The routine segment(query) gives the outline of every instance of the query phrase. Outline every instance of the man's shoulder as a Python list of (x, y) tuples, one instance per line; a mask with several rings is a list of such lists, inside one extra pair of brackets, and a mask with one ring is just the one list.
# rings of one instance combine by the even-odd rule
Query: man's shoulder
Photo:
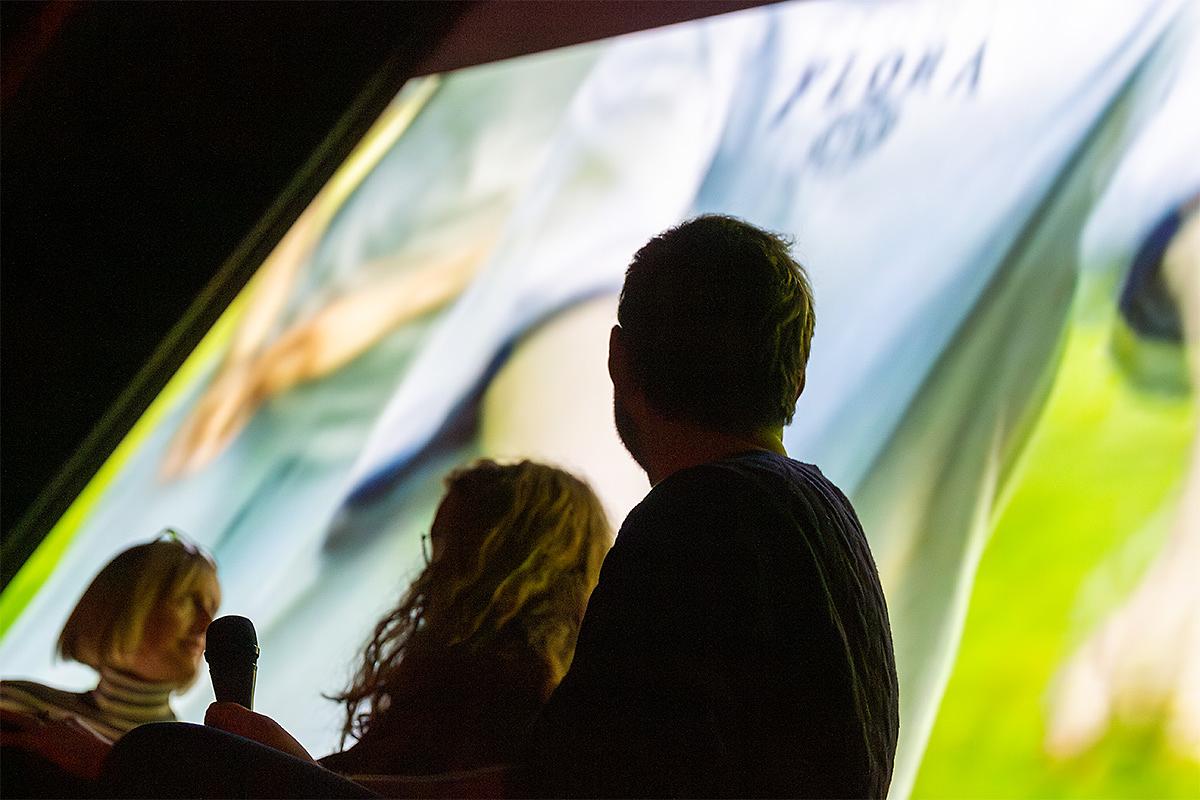
[(706, 531), (721, 539), (730, 529), (746, 527), (803, 527), (809, 516), (818, 521), (843, 515), (811, 512), (833, 506), (853, 512), (846, 497), (816, 467), (771, 452), (754, 451), (680, 470), (661, 481), (627, 517), (617, 541), (625, 540), (627, 549), (635, 549), (642, 540), (658, 549), (669, 547), (673, 532), (683, 538), (682, 544), (692, 548), (703, 542)]
[(693, 528), (697, 525), (707, 527), (743, 517), (745, 507), (752, 504), (759, 491), (751, 475), (735, 469), (727, 469), (720, 461), (680, 469), (655, 485), (643, 500), (631, 511), (622, 527), (622, 533), (647, 528)]
[(798, 496), (814, 496), (831, 502), (846, 503), (845, 495), (815, 466), (770, 451), (750, 451), (719, 460), (687, 468), (668, 477), (648, 495), (647, 500), (654, 499), (657, 492), (672, 498), (680, 496), (710, 498), (713, 502), (747, 504), (758, 508), (763, 501), (783, 501)]

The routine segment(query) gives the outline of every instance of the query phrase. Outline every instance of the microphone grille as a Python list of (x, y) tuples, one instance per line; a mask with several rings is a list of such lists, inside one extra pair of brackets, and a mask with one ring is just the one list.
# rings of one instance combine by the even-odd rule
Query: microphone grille
[(215, 660), (223, 660), (231, 658), (257, 660), (259, 650), (254, 625), (248, 618), (236, 615), (228, 615), (212, 621), (209, 625), (206, 632), (205, 658), (210, 664)]

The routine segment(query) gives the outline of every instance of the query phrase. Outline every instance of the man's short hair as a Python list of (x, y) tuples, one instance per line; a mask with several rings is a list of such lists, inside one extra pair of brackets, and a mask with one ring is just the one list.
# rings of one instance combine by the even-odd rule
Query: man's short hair
[(811, 285), (801, 265), (790, 256), (791, 241), (730, 216), (706, 215), (690, 220), (655, 237), (637, 252), (628, 268), (617, 315), (634, 377), (652, 407), (662, 414), (725, 432), (742, 434), (791, 423), (796, 399), (803, 388), (815, 318)]

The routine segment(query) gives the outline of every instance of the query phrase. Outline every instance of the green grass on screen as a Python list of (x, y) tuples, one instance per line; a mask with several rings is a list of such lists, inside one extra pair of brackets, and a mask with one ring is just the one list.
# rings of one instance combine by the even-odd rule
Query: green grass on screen
[(1110, 321), (1091, 321), (1072, 330), (1048, 406), (1031, 440), (1018, 485), (1003, 509), (979, 569), (960, 651), (912, 796), (921, 798), (1200, 798), (1200, 766), (1171, 751), (1158, 725), (1113, 730), (1092, 749), (1069, 761), (1053, 762), (1042, 750), (1050, 681), (1088, 632), (1128, 593), (1164, 539), (1197, 421), (1187, 398), (1154, 396), (1131, 386), (1109, 355)]

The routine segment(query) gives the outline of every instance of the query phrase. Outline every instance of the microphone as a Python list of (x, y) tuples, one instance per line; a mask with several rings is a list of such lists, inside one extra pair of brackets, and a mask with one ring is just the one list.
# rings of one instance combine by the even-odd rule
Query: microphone
[(254, 625), (247, 617), (228, 615), (212, 621), (207, 628), (204, 656), (209, 665), (210, 675), (217, 701), (238, 703), (248, 709), (252, 708), (259, 651)]

